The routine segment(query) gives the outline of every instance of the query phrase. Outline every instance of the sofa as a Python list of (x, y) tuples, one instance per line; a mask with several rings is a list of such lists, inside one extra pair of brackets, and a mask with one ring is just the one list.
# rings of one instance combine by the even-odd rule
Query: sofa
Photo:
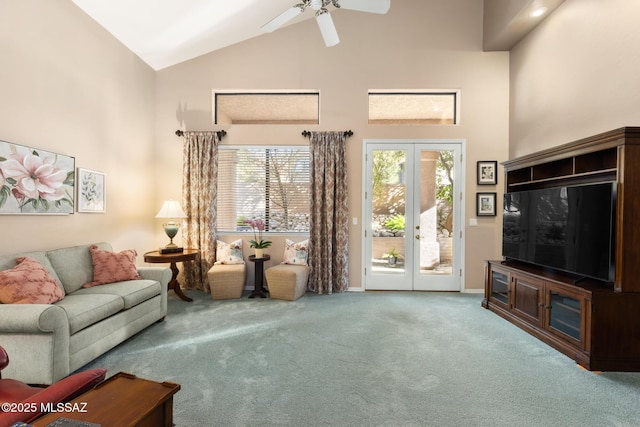
[[(136, 277), (131, 280), (123, 280), (112, 283), (99, 283), (94, 280), (100, 270), (100, 277), (104, 278), (104, 266), (96, 262), (97, 254), (122, 262), (125, 251), (115, 253), (109, 243), (102, 242), (91, 245), (82, 245), (51, 250), (0, 256), (0, 274), (11, 273), (28, 261), (43, 266), (60, 288), (62, 298), (52, 303), (0, 303), (0, 342), (13, 357), (12, 362), (3, 373), (7, 376), (29, 384), (49, 385), (67, 376), (99, 356), (157, 321), (163, 320), (167, 312), (167, 288), (171, 275), (170, 269), (162, 267), (136, 267), (135, 262), (135, 251), (129, 251), (127, 260), (134, 262), (130, 267)], [(117, 278), (126, 266), (117, 264), (108, 266)]]

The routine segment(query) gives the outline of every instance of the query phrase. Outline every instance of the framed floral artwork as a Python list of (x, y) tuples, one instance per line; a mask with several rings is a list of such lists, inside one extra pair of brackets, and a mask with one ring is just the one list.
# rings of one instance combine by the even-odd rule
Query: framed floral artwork
[(73, 214), (75, 207), (75, 157), (68, 156), (4, 141), (0, 141), (0, 214)]
[(78, 192), (78, 212), (87, 213), (106, 213), (106, 177), (105, 173), (95, 171), (81, 168), (78, 168), (78, 180), (77, 184)]
[(477, 193), (476, 208), (476, 216), (496, 216), (496, 193), (492, 192), (486, 193), (482, 192)]
[(477, 161), (477, 185), (497, 185), (497, 161)]

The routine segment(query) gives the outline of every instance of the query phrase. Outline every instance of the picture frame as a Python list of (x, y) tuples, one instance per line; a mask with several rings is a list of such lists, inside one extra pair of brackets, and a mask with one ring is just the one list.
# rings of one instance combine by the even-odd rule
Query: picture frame
[(476, 195), (476, 216), (496, 216), (496, 207), (497, 193), (493, 192), (477, 192)]
[(106, 173), (82, 168), (78, 168), (77, 189), (77, 211), (81, 213), (106, 213)]
[(5, 141), (0, 141), (0, 215), (65, 215), (74, 213), (76, 200), (75, 195), (75, 157)]
[(497, 185), (497, 161), (477, 161), (477, 185)]

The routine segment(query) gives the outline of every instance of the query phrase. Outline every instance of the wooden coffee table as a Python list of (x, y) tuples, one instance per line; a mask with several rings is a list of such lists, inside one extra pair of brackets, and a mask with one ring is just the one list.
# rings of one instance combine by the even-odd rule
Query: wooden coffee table
[(120, 372), (95, 387), (67, 404), (68, 412), (62, 411), (45, 415), (31, 423), (35, 427), (43, 427), (59, 418), (63, 418), (99, 424), (103, 427), (115, 426), (122, 427), (173, 427), (173, 395), (180, 390), (180, 385), (172, 382), (158, 382), (140, 378), (128, 373)]

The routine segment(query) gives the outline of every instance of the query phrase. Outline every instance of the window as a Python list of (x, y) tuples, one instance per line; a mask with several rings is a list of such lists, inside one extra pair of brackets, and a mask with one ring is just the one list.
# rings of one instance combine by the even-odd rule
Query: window
[(390, 91), (369, 91), (369, 124), (402, 125), (410, 124), (425, 125), (450, 125), (458, 123), (458, 91), (417, 91), (413, 92), (409, 91), (404, 92)]
[(217, 231), (250, 231), (249, 227), (241, 225), (244, 219), (264, 219), (267, 232), (309, 232), (310, 192), (309, 157), (308, 147), (293, 146), (281, 147), (246, 147), (221, 146), (219, 150), (217, 209)]
[(303, 91), (299, 92), (293, 91), (265, 92), (233, 92), (213, 90), (213, 116), (214, 124), (319, 124), (319, 107), (320, 97), (318, 91)]

